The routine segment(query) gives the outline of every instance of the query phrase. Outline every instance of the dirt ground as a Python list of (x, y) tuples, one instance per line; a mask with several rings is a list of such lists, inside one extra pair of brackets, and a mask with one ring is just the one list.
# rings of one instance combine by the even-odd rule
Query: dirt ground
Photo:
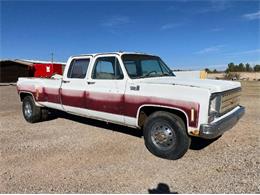
[(141, 132), (137, 130), (79, 117), (63, 114), (55, 119), (35, 124), (28, 124), (23, 118), (20, 103), (14, 86), (0, 86), (0, 93), (0, 123), (0, 193), (151, 193), (155, 192), (188, 193), (260, 193), (260, 149), (259, 145), (260, 129), (260, 82), (244, 82), (241, 102), (246, 108), (246, 114), (235, 127), (213, 142), (205, 141), (198, 139), (193, 139), (191, 147), (184, 157), (176, 161), (171, 161), (158, 158), (154, 156), (145, 148)]

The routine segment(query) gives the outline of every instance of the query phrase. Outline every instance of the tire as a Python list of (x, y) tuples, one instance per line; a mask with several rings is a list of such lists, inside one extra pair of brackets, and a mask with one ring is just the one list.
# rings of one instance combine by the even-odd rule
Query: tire
[(158, 111), (150, 115), (145, 122), (144, 127), (144, 135), (145, 145), (150, 152), (156, 156), (160, 157), (165, 159), (174, 160), (181, 158), (185, 154), (189, 148), (191, 141), (190, 137), (187, 134), (186, 127), (183, 120), (178, 116), (174, 114), (162, 111)]
[(41, 121), (47, 121), (49, 118), (49, 109), (45, 108), (40, 108), (41, 110)]
[(33, 98), (30, 96), (26, 96), (23, 100), (22, 108), (23, 114), (24, 117), (27, 122), (31, 123), (35, 123), (41, 121), (42, 111), (41, 113), (41, 108), (35, 105)]

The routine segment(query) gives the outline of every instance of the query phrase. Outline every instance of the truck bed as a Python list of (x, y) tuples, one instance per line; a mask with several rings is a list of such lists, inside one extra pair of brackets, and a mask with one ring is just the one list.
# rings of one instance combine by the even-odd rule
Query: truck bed
[[(17, 83), (17, 87), (18, 93), (28, 92), (32, 94), (36, 99), (38, 106), (45, 106), (57, 109), (62, 109), (60, 95), (60, 89), (62, 81), (62, 79), (52, 78), (19, 78)], [(59, 106), (55, 105), (55, 106), (50, 104), (49, 102), (56, 102), (54, 103), (61, 105)]]

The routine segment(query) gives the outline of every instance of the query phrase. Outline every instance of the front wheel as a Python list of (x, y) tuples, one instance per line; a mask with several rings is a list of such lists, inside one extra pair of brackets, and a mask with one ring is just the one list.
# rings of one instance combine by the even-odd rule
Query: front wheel
[(189, 137), (186, 132), (186, 127), (182, 119), (178, 116), (174, 114), (167, 112), (162, 111), (158, 111), (150, 115), (146, 121), (144, 125), (144, 134), (145, 144), (148, 150), (155, 155), (159, 157), (167, 159), (174, 160), (181, 158), (185, 154), (189, 148), (191, 142)]

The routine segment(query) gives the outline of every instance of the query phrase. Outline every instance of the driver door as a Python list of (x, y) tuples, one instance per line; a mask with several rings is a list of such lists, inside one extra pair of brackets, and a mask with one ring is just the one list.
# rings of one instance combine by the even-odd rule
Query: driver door
[(118, 122), (119, 123), (124, 123), (124, 96), (126, 80), (124, 76), (117, 57), (112, 55), (110, 56), (107, 55), (103, 57), (102, 56), (96, 57), (90, 76), (88, 79), (88, 86), (89, 92), (87, 102), (86, 104), (91, 116), (105, 120)]

